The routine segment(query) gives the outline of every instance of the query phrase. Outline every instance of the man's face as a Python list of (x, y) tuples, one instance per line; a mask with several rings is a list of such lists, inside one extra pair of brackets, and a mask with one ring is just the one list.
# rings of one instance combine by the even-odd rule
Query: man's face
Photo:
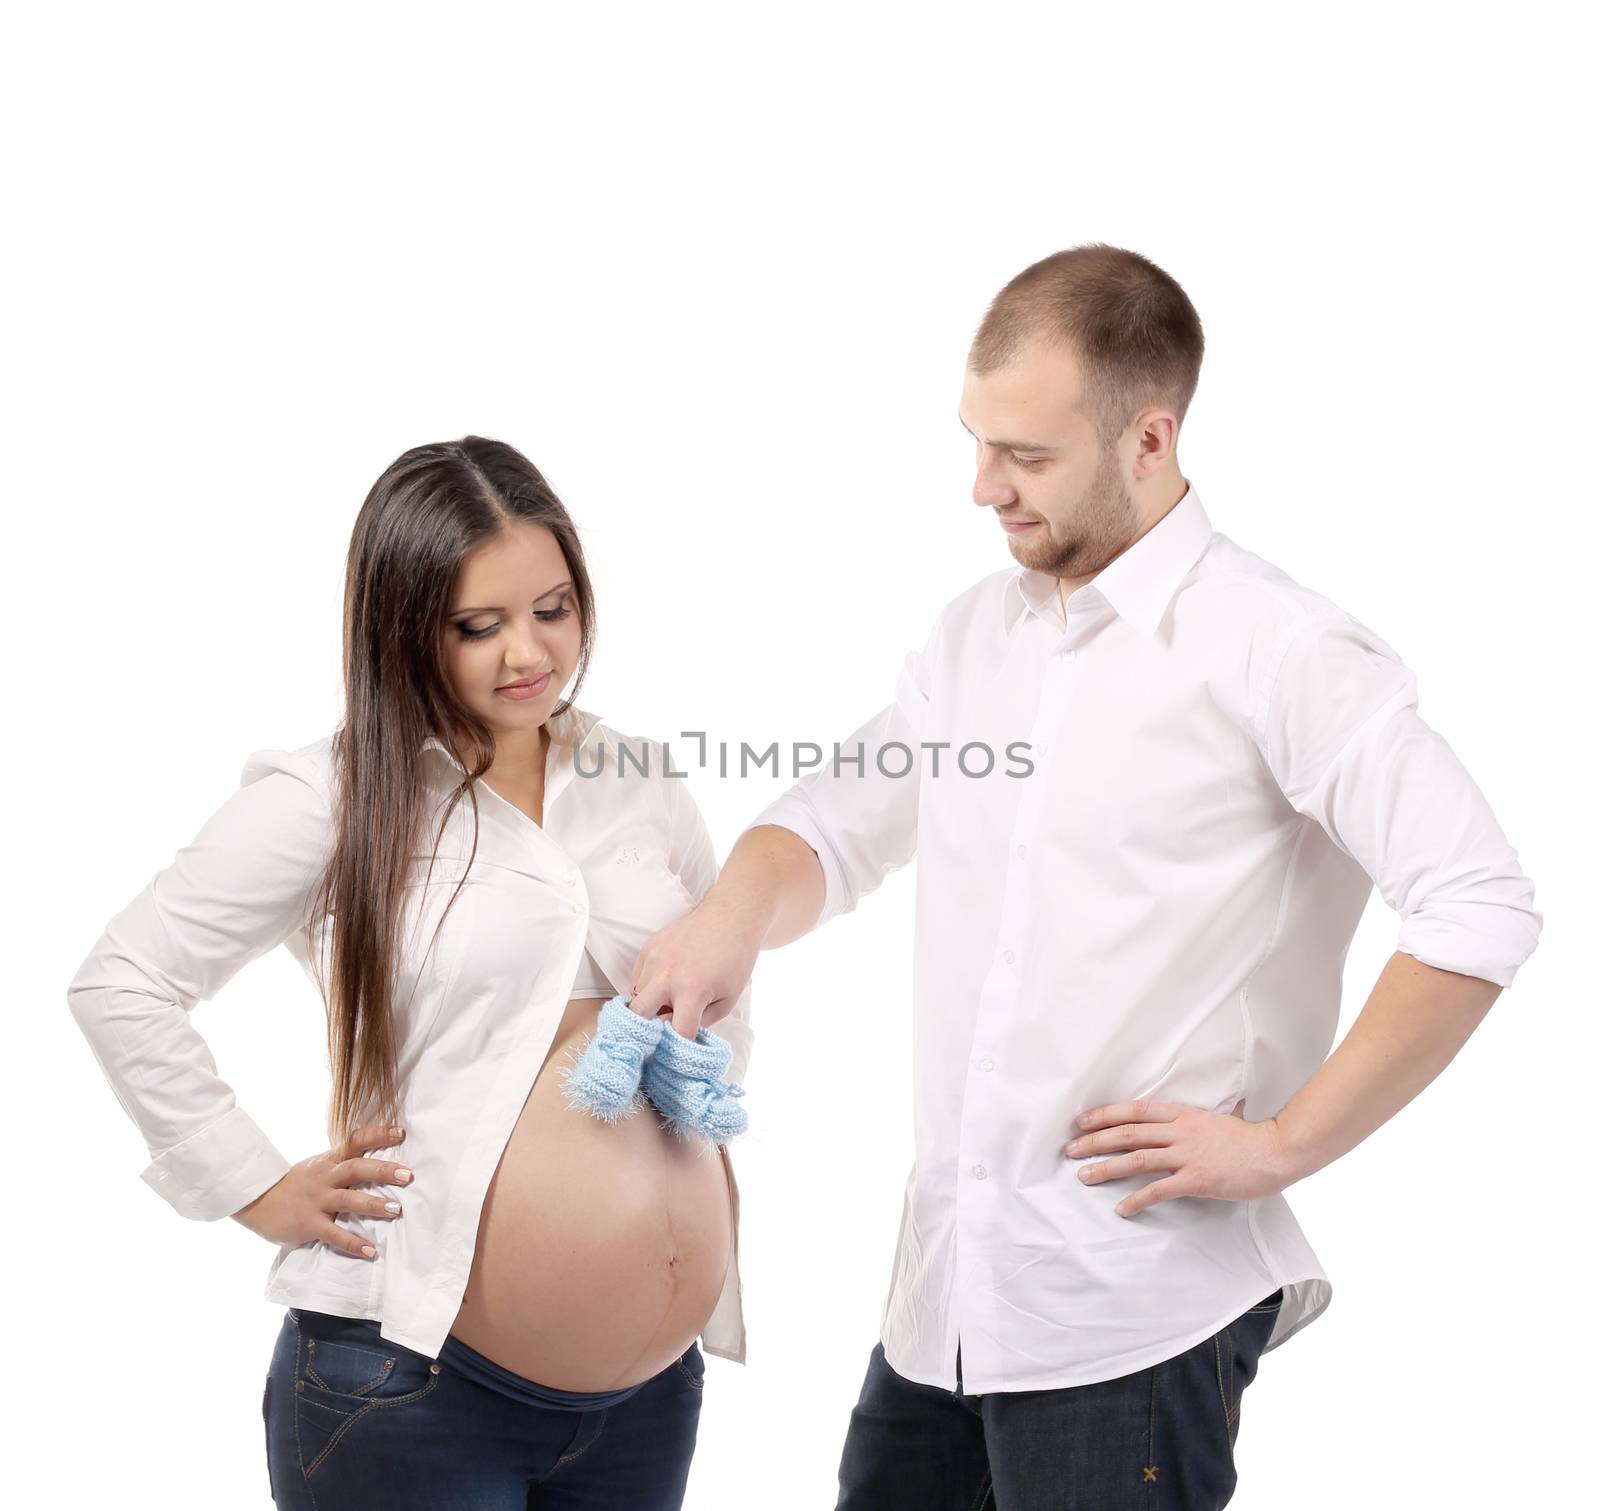
[(977, 468), (972, 497), (976, 504), (993, 510), (1013, 557), (1021, 565), (1065, 579), (1088, 579), (1124, 549), (1138, 533), (1137, 512), (1124, 478), (1119, 450), (1102, 448), (1091, 419), (1078, 407), (1083, 384), (1074, 353), (1033, 342), (1007, 365), (982, 377), (967, 370), (958, 414), (977, 445)]

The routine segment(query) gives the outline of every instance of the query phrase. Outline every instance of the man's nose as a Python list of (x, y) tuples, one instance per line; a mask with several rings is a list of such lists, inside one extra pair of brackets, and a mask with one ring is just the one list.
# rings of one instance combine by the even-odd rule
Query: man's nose
[(1005, 478), (998, 462), (980, 458), (972, 492), (973, 503), (985, 507), (1004, 507), (1017, 501), (1017, 492)]

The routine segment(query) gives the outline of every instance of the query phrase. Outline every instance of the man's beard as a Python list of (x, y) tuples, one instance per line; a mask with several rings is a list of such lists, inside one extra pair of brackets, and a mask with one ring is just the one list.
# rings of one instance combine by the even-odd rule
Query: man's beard
[(1042, 517), (1037, 535), (1010, 538), (1014, 558), (1023, 566), (1059, 578), (1082, 579), (1094, 575), (1125, 548), (1137, 532), (1137, 514), (1122, 480), (1115, 450), (1104, 452), (1101, 463), (1073, 514), (1070, 536), (1054, 534), (1050, 522)]

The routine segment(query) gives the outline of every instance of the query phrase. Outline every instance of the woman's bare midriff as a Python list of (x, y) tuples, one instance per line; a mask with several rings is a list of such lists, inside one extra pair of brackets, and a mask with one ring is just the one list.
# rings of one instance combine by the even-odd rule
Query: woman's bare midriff
[(595, 1027), (603, 998), (571, 1001), (487, 1190), (465, 1295), (451, 1330), (453, 1336), (503, 1367), (551, 1388), (587, 1392), (619, 1388), (651, 1378), (683, 1354), (707, 1322), (721, 1293), (732, 1252), (732, 1201), (721, 1153), (706, 1140), (679, 1138), (649, 1103), (612, 1126), (566, 1104), (562, 1082)]

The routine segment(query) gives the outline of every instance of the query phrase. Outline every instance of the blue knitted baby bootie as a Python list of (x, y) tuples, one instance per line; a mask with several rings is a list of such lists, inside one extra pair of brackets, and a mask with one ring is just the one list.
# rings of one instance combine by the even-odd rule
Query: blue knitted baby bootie
[(619, 995), (606, 1002), (600, 1010), (596, 1032), (564, 1084), (567, 1105), (588, 1112), (606, 1123), (614, 1123), (631, 1112), (641, 1081), (642, 1070), (668, 1028), (661, 1018), (645, 1019), (628, 1008), (629, 996)]
[(719, 1146), (747, 1130), (748, 1116), (735, 1100), (745, 1094), (741, 1085), (720, 1079), (731, 1061), (732, 1045), (702, 1027), (692, 1041), (664, 1022), (659, 1044), (644, 1065), (642, 1085), (647, 1098), (662, 1112), (674, 1130), (683, 1136), (698, 1135)]

